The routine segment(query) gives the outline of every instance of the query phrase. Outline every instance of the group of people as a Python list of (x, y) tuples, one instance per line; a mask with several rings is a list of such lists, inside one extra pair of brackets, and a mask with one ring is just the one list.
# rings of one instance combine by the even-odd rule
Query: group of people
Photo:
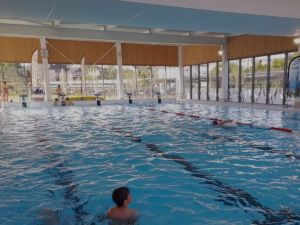
[(60, 105), (63, 106), (72, 106), (74, 105), (73, 101), (71, 101), (67, 96), (67, 98), (60, 100), (59, 98), (55, 98), (54, 101), (53, 105), (56, 106)]
[[(73, 101), (67, 97), (68, 98), (64, 98), (65, 95), (64, 94), (62, 89), (59, 84), (58, 87), (56, 89), (56, 93), (58, 97), (54, 99), (54, 105), (59, 105), (59, 104), (63, 106), (69, 106), (74, 105)], [(9, 102), (9, 98), (8, 100), (9, 94), (9, 88), (6, 81), (3, 81), (2, 87), (1, 88), (0, 103), (3, 102)], [(41, 93), (40, 91), (39, 93)]]
[(56, 92), (57, 98), (55, 98), (53, 105), (55, 106), (59, 105), (64, 106), (70, 106), (74, 105), (73, 101), (69, 98), (65, 98), (65, 96), (61, 87), (60, 86), (59, 84), (56, 89)]

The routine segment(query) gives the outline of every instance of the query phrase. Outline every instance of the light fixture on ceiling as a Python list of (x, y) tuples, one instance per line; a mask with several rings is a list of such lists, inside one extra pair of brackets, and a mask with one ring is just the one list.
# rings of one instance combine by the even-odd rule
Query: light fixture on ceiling
[(221, 56), (223, 56), (223, 52), (224, 54), (223, 49), (222, 49), (218, 51), (218, 55)]
[(294, 38), (294, 42), (296, 45), (300, 45), (300, 37), (299, 36)]

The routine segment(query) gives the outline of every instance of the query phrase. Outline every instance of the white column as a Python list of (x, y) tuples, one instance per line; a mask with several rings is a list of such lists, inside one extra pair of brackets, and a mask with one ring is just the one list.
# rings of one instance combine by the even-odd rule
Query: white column
[(228, 89), (229, 91), (229, 67), (228, 52), (228, 48), (226, 43), (224, 46), (223, 44), (222, 66), (223, 64), (222, 73), (222, 85), (223, 95), (221, 100), (224, 102), (228, 102), (229, 100)]
[(51, 97), (50, 82), (49, 76), (48, 61), (48, 52), (46, 44), (46, 39), (45, 37), (41, 37), (40, 40), (40, 47), (41, 45), (40, 55), (42, 59), (42, 71), (44, 79), (44, 85), (45, 97), (45, 101), (51, 101)]
[(118, 82), (117, 89), (118, 93), (118, 97), (121, 101), (123, 99), (124, 91), (123, 79), (122, 66), (122, 55), (121, 42), (117, 42), (116, 45), (117, 58), (118, 72), (117, 76)]
[(177, 80), (178, 81), (176, 87), (177, 85), (176, 91), (177, 89), (179, 93), (176, 93), (177, 97), (177, 99), (181, 99), (184, 98), (184, 86), (183, 79), (184, 75), (183, 60), (183, 48), (180, 44), (180, 46), (178, 46), (178, 62), (179, 72), (179, 76)]
[(82, 89), (82, 93), (85, 97), (87, 93), (86, 92), (86, 79), (85, 74), (86, 76), (85, 71), (86, 73), (85, 68), (85, 57), (83, 57), (81, 63), (81, 75)]

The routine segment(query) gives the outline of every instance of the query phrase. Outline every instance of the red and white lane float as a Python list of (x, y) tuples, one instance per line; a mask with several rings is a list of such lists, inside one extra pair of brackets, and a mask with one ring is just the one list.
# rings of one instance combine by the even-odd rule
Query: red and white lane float
[(273, 127), (255, 125), (251, 123), (248, 123), (237, 121), (226, 122), (230, 120), (224, 120), (216, 118), (211, 118), (198, 115), (190, 114), (186, 114), (182, 112), (170, 112), (166, 110), (157, 110), (153, 108), (147, 108), (147, 110), (151, 111), (155, 111), (168, 114), (172, 114), (177, 116), (181, 116), (181, 117), (185, 116), (189, 118), (196, 119), (205, 119), (218, 122), (217, 123), (217, 124), (219, 123), (226, 127), (235, 127), (238, 125), (243, 125), (250, 126), (254, 128), (262, 128), (262, 129), (278, 131), (287, 133), (291, 133), (295, 132), (293, 130), (289, 128), (279, 127)]

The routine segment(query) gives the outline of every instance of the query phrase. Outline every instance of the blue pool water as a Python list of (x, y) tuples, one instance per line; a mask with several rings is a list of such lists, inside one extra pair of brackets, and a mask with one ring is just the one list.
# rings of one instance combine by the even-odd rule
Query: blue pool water
[(236, 128), (223, 128), (212, 126), (209, 120), (199, 120), (148, 110), (149, 105), (106, 105), (99, 107), (89, 106), (57, 107), (31, 104), (26, 110), (14, 105), (0, 111), (0, 172), (0, 224), (48, 225), (85, 224), (107, 224), (109, 221), (98, 221), (101, 216), (112, 206), (111, 193), (114, 188), (125, 185), (130, 188), (133, 196), (132, 207), (138, 210), (140, 214), (139, 225), (152, 225), (241, 224), (300, 224), (300, 156), (299, 113), (184, 103), (185, 104), (164, 104), (150, 106), (158, 110), (166, 110), (170, 112), (182, 112), (197, 115), (227, 119), (237, 119), (244, 122), (250, 122), (260, 127), (267, 126), (288, 127), (296, 130), (293, 134), (246, 126), (240, 126)]

